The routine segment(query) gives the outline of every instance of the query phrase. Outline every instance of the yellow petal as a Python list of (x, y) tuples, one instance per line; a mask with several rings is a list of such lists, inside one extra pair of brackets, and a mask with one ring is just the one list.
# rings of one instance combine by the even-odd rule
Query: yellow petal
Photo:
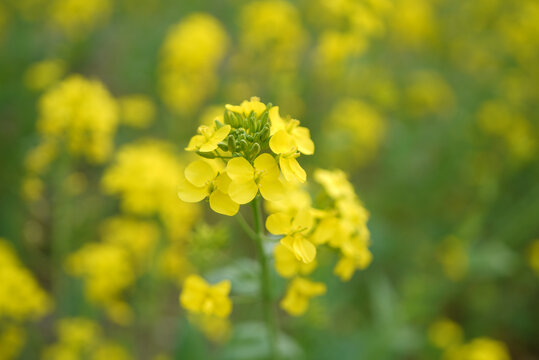
[(273, 106), (269, 111), (269, 117), (271, 124), (271, 129), (270, 134), (272, 135), (276, 133), (276, 132), (285, 128), (285, 124), (284, 120), (280, 117), (279, 112), (279, 107), (277, 106)]
[(198, 160), (189, 164), (184, 171), (186, 179), (192, 184), (197, 187), (201, 187), (210, 182), (214, 179), (217, 174), (213, 167), (209, 165), (209, 164), (202, 160)]
[(261, 171), (264, 177), (278, 177), (280, 173), (279, 174), (279, 169), (275, 160), (270, 154), (264, 153), (256, 158), (254, 162), (254, 166), (257, 171)]
[(196, 135), (191, 138), (189, 143), (187, 147), (184, 149), (187, 151), (195, 151), (199, 149), (202, 144), (206, 141), (204, 136), (202, 135)]
[(302, 183), (306, 182), (306, 173), (304, 169), (300, 166), (296, 158), (285, 158), (281, 156), (279, 160), (279, 164), (280, 164), (283, 175), (287, 181), (292, 181), (296, 180)]
[(178, 186), (178, 195), (181, 200), (187, 202), (196, 202), (200, 201), (206, 197), (209, 193), (208, 186), (197, 187), (182, 177)]
[(288, 234), (291, 229), (291, 223), (292, 219), (291, 216), (285, 213), (275, 213), (277, 214), (272, 214), (267, 218), (266, 223), (266, 227), (269, 232), (275, 235), (284, 234)]
[(312, 228), (314, 221), (314, 220), (309, 210), (310, 209), (304, 209), (299, 211), (298, 212), (292, 222), (292, 229), (295, 231), (306, 231)]
[(231, 288), (231, 281), (229, 280), (224, 280), (216, 284), (211, 287), (211, 290), (214, 295), (224, 296), (228, 296), (230, 292)]
[(308, 263), (312, 262), (315, 258), (316, 254), (316, 247), (308, 240), (301, 236), (296, 236), (294, 240), (293, 246), (294, 252), (298, 259), (304, 262), (304, 263)]
[(283, 199), (285, 192), (284, 186), (281, 182), (278, 177), (262, 177), (258, 183), (258, 187), (262, 196), (269, 201), (279, 201)]
[(311, 139), (309, 129), (302, 127), (298, 127), (293, 130), (292, 135), (294, 138), (299, 151), (304, 154), (309, 155), (313, 155), (315, 149), (313, 141)]
[(292, 152), (296, 149), (296, 145), (293, 137), (288, 134), (285, 130), (278, 130), (270, 139), (269, 144), (272, 151), (276, 154), (284, 154)]
[(243, 183), (254, 179), (254, 169), (250, 163), (244, 158), (240, 157), (237, 157), (230, 160), (227, 165), (226, 171), (229, 177), (235, 182), (239, 182)]
[(220, 214), (229, 216), (233, 216), (238, 212), (239, 208), (239, 204), (233, 201), (230, 196), (217, 189), (211, 193), (209, 198), (209, 202), (211, 209)]
[(215, 132), (212, 136), (212, 140), (213, 139), (217, 140), (217, 142), (220, 142), (224, 140), (228, 135), (230, 133), (231, 127), (230, 125), (224, 125), (216, 131)]
[(229, 186), (231, 182), (231, 179), (227, 174), (226, 172), (224, 173), (219, 174), (214, 182), (214, 186), (221, 191), (226, 194), (228, 193)]
[(245, 182), (232, 182), (229, 186), (229, 194), (232, 200), (239, 204), (244, 204), (248, 203), (253, 200), (258, 192), (258, 188), (254, 180), (249, 180)]

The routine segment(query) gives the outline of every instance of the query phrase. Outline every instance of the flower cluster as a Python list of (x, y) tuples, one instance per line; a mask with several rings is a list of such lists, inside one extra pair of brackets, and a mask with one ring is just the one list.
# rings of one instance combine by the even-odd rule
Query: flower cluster
[(181, 114), (193, 112), (214, 90), (217, 84), (216, 70), (224, 56), (227, 47), (228, 37), (222, 25), (213, 16), (203, 13), (196, 13), (190, 15), (170, 29), (161, 50), (160, 75), (160, 85), (161, 95), (166, 105), (174, 111)]
[(506, 345), (502, 342), (486, 337), (481, 337), (475, 338), (468, 342), (463, 343), (463, 333), (462, 329), (458, 324), (451, 320), (446, 318), (442, 318), (433, 323), (428, 330), (428, 338), (433, 345), (443, 351), (442, 359), (447, 360), (474, 360), (478, 359), (501, 360), (509, 360), (510, 356)]
[(42, 354), (42, 359), (47, 360), (78, 359), (86, 358), (90, 359), (99, 360), (113, 359), (118, 360), (128, 360), (132, 358), (128, 351), (120, 345), (107, 339), (98, 324), (92, 320), (80, 317), (81, 318), (64, 318), (57, 321), (56, 326), (58, 341), (53, 344), (46, 347)]
[(118, 107), (116, 101), (99, 81), (86, 79), (78, 75), (72, 75), (46, 92), (39, 101), (39, 118), (37, 124), (39, 132), (45, 137), (65, 142), (69, 151), (75, 155), (84, 156), (90, 163), (104, 163), (112, 153), (114, 136), (118, 125)]
[(239, 205), (249, 203), (260, 193), (263, 198), (270, 201), (277, 201), (283, 196), (285, 184), (290, 181), (306, 181), (306, 174), (296, 159), (302, 154), (313, 154), (314, 148), (308, 129), (300, 126), (297, 120), (285, 120), (280, 117), (277, 107), (261, 103), (258, 98), (253, 97), (250, 101), (245, 101), (239, 106), (227, 105), (224, 115), (224, 124), (217, 119), (212, 126), (201, 125), (198, 129), (198, 134), (192, 138), (186, 150), (195, 152), (203, 158), (193, 162), (186, 167), (179, 187), (178, 196), (186, 202), (196, 202), (208, 198), (211, 208), (218, 213), (231, 216), (237, 213)]
[(36, 281), (32, 273), (21, 264), (15, 252), (7, 241), (7, 240), (0, 238), (0, 279), (0, 319), (9, 319), (20, 322), (38, 319), (47, 313), (51, 307), (51, 301), (49, 297)]
[[(207, 198), (210, 206), (217, 213), (232, 216), (239, 211), (240, 205), (249, 203), (259, 196), (266, 200), (266, 207), (270, 213), (265, 222), (266, 228), (271, 234), (280, 236), (280, 242), (274, 246), (274, 261), (277, 272), (283, 277), (291, 279), (286, 293), (280, 306), (292, 315), (301, 315), (307, 310), (310, 298), (324, 294), (326, 290), (325, 285), (305, 278), (316, 268), (317, 247), (326, 244), (338, 251), (340, 257), (334, 272), (343, 280), (349, 280), (356, 269), (363, 269), (370, 264), (372, 256), (369, 250), (369, 232), (366, 225), (369, 215), (359, 200), (344, 173), (337, 171), (317, 170), (314, 177), (324, 188), (328, 201), (314, 205), (309, 194), (302, 186), (308, 177), (298, 161), (299, 156), (313, 154), (315, 148), (308, 129), (301, 126), (298, 120), (281, 118), (278, 107), (264, 104), (254, 97), (238, 106), (227, 105), (223, 116), (210, 125), (201, 125), (198, 129), (198, 134), (192, 137), (186, 149), (199, 155), (201, 159), (193, 161), (186, 167), (179, 185), (178, 195), (183, 201), (196, 202)], [(201, 299), (211, 299), (211, 296), (202, 295), (208, 291), (201, 278), (197, 277), (185, 282), (182, 303), (188, 310), (202, 312), (201, 307), (206, 306), (213, 309), (210, 300), (204, 306)], [(196, 297), (188, 294), (203, 294)], [(184, 299), (197, 299), (191, 302)]]

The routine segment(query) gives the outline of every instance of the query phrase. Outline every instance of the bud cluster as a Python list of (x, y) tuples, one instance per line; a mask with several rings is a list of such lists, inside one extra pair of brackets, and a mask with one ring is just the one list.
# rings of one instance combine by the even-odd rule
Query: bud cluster
[[(217, 145), (221, 150), (230, 152), (233, 157), (244, 157), (250, 162), (254, 160), (257, 155), (269, 148), (269, 143), (271, 124), (269, 117), (269, 110), (272, 106), (270, 105), (258, 116), (256, 112), (252, 111), (246, 116), (229, 110), (225, 110), (224, 119), (225, 124), (231, 126), (231, 131), (226, 139)], [(225, 125), (217, 120), (215, 122), (217, 129)]]

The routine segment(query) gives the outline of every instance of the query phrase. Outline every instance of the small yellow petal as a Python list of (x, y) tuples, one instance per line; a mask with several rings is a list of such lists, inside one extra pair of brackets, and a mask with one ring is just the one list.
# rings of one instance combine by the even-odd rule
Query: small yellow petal
[(187, 151), (195, 151), (199, 149), (202, 144), (206, 141), (204, 136), (202, 135), (196, 135), (191, 138), (189, 143), (187, 147), (184, 149)]
[(316, 247), (308, 240), (301, 236), (297, 236), (294, 240), (293, 248), (295, 253), (299, 260), (303, 261), (305, 263), (310, 263), (315, 259), (316, 255)]
[(272, 214), (267, 218), (266, 223), (266, 227), (269, 232), (275, 235), (284, 234), (288, 234), (291, 229), (291, 223), (292, 219), (291, 216), (285, 213), (275, 213), (277, 214)]
[(294, 218), (292, 224), (292, 228), (296, 231), (303, 231), (310, 230), (312, 227), (314, 223), (314, 219), (309, 210), (310, 209), (299, 210), (298, 212)]
[(296, 158), (286, 158), (281, 156), (279, 160), (279, 164), (280, 164), (283, 175), (287, 181), (292, 181), (296, 180), (302, 183), (306, 182), (306, 173), (304, 169), (300, 166)]
[(315, 147), (314, 143), (311, 139), (309, 129), (302, 127), (298, 127), (293, 130), (292, 135), (294, 138), (299, 151), (300, 152), (306, 155), (313, 155)]

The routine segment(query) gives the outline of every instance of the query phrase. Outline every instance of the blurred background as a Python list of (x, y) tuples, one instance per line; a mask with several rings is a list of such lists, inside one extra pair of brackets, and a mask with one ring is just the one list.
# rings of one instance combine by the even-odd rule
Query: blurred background
[(250, 261), (256, 250), (233, 219), (211, 213), (205, 204), (187, 205), (176, 199), (176, 186), (187, 157), (183, 149), (199, 124), (211, 122), (227, 103), (236, 104), (255, 95), (275, 105), (310, 129), (316, 148), (315, 155), (301, 159), (309, 175), (317, 168), (345, 170), (370, 215), (373, 263), (347, 282), (340, 282), (322, 256), (316, 277), (328, 284), (328, 294), (313, 301), (306, 315), (295, 319), (279, 313), (280, 326), (288, 336), (284, 352), (289, 359), (539, 359), (539, 152), (539, 3), (534, 0), (309, 0), (142, 1), (138, 0), (0, 0), (0, 359), (257, 359), (260, 353), (257, 339), (259, 308), (233, 298), (235, 310), (229, 322), (218, 324), (189, 319), (178, 303), (179, 284), (188, 272), (227, 274), (244, 293), (257, 292)]

